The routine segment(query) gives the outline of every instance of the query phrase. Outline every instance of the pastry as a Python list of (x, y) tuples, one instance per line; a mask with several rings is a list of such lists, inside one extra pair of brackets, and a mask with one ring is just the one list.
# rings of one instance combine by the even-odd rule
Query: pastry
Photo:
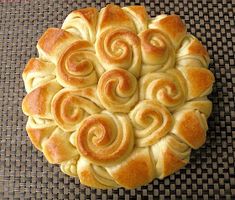
[(111, 3), (99, 11), (95, 8), (85, 8), (73, 11), (65, 20), (61, 28), (49, 28), (40, 38), (37, 45), (39, 56), (29, 60), (23, 72), (23, 78), (27, 94), (23, 100), (22, 105), (23, 113), (29, 117), (26, 128), (29, 137), (36, 148), (44, 154), (49, 163), (58, 164), (64, 173), (78, 178), (82, 184), (95, 188), (105, 189), (122, 187), (130, 189), (147, 184), (156, 178), (162, 179), (183, 167), (189, 162), (191, 149), (197, 149), (205, 143), (207, 129), (207, 121), (212, 109), (212, 103), (205, 97), (211, 93), (214, 80), (212, 72), (208, 69), (209, 57), (207, 50), (195, 37), (186, 32), (186, 27), (178, 15), (160, 15), (154, 18), (149, 18), (144, 6), (131, 6), (122, 8)]

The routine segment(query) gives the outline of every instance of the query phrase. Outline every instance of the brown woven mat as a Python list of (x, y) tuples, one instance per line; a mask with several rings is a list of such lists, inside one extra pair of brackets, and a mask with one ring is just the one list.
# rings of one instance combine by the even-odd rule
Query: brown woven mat
[[(132, 3), (128, 0), (119, 5), (141, 4), (146, 6), (149, 15), (154, 16), (160, 13), (177, 13), (183, 18), (189, 31), (201, 40), (208, 48), (211, 58), (211, 63), (210, 67), (216, 78), (213, 92), (210, 96), (214, 105), (213, 113), (209, 120), (209, 129), (206, 144), (197, 151), (193, 151), (190, 164), (180, 171), (163, 180), (155, 180), (150, 184), (134, 190), (119, 189), (115, 190), (96, 190), (80, 185), (79, 181), (64, 175), (57, 166), (48, 164), (41, 153), (35, 150), (28, 138), (25, 129), (26, 119), (21, 110), (21, 101), (25, 94), (21, 73), (28, 59), (32, 56), (36, 56), (36, 45), (38, 37), (49, 27), (60, 27), (63, 19), (67, 16), (70, 11), (81, 7), (94, 6), (98, 8), (103, 7), (111, 1), (96, 0), (78, 1), (44, 1), (22, 0), (0, 0), (0, 124), (0, 199), (122, 199), (235, 199), (235, 174), (234, 170), (235, 150), (235, 107), (234, 103), (235, 83), (235, 61), (234, 57), (235, 47), (235, 27), (234, 23), (235, 1), (224, 1), (202, 3), (202, 1), (170, 0), (165, 0), (165, 3), (159, 3), (160, 0), (154, 2), (138, 0)], [(114, 3), (119, 4), (118, 0)]]

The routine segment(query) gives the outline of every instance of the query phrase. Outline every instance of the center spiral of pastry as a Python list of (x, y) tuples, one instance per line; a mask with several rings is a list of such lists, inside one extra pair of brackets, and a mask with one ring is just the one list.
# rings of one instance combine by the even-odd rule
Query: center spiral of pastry
[(103, 71), (102, 67), (97, 59), (90, 43), (86, 41), (79, 41), (74, 43), (64, 52), (64, 53), (60, 59), (57, 68), (57, 75), (59, 83), (66, 87), (79, 88), (86, 87), (94, 84), (97, 83), (98, 78), (97, 78)]
[(83, 119), (91, 114), (97, 113), (100, 112), (100, 108), (94, 103), (90, 100), (87, 99), (80, 96), (79, 91), (75, 90), (68, 90), (64, 89), (57, 93), (53, 99), (52, 104), (52, 113), (56, 122), (63, 130), (68, 131), (75, 131), (79, 124)]
[(141, 59), (140, 41), (137, 35), (127, 29), (108, 29), (101, 34), (97, 40), (96, 45), (96, 51), (105, 69), (108, 70), (116, 68), (122, 68), (127, 70), (131, 72), (135, 75), (137, 76), (139, 75)]
[(174, 66), (175, 62), (175, 52), (173, 47), (169, 40), (160, 30), (156, 29), (148, 29), (140, 34), (142, 55), (142, 60), (145, 65), (142, 70), (142, 74), (146, 74), (146, 73), (154, 71), (159, 70), (163, 71)]
[(137, 137), (136, 144), (137, 146), (141, 146), (142, 147), (151, 145), (155, 143), (161, 138), (165, 136), (170, 130), (172, 126), (172, 118), (170, 113), (167, 109), (156, 102), (157, 101), (151, 100), (144, 100), (139, 103), (130, 113), (130, 117), (135, 128), (136, 128), (135, 135)]
[(92, 162), (100, 165), (104, 165), (113, 164), (118, 161), (120, 162), (123, 158), (129, 154), (133, 147), (133, 134), (131, 125), (130, 121), (126, 115), (115, 115), (108, 112), (105, 112), (101, 114), (96, 114), (91, 116), (87, 118), (82, 122), (80, 127), (77, 132), (77, 147), (80, 153), (85, 157)]
[(103, 106), (110, 111), (115, 112), (129, 112), (132, 106), (136, 105), (134, 104), (138, 101), (138, 97), (137, 80), (132, 74), (125, 70), (119, 69), (115, 69), (106, 72), (102, 75), (98, 83), (98, 87), (97, 89), (99, 98)]

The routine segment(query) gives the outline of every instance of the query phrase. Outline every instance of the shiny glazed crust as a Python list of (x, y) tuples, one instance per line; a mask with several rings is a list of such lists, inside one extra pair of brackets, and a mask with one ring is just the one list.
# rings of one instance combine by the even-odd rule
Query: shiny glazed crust
[(22, 75), (27, 93), (22, 103), (22, 110), (28, 117), (26, 128), (29, 137), (36, 148), (43, 153), (48, 161), (53, 164), (59, 164), (62, 171), (70, 176), (78, 177), (81, 183), (88, 186), (102, 189), (124, 187), (129, 189), (147, 184), (155, 178), (162, 179), (183, 167), (189, 162), (191, 150), (199, 148), (206, 142), (207, 121), (212, 109), (212, 104), (205, 96), (211, 93), (214, 80), (212, 72), (207, 69), (209, 62), (209, 55), (204, 46), (193, 36), (187, 33), (183, 22), (178, 15), (160, 15), (154, 18), (149, 18), (144, 6), (131, 6), (122, 8), (111, 3), (99, 11), (95, 8), (85, 8), (73, 11), (65, 20), (61, 28), (49, 28), (40, 38), (37, 45), (39, 57), (30, 59), (25, 68)]

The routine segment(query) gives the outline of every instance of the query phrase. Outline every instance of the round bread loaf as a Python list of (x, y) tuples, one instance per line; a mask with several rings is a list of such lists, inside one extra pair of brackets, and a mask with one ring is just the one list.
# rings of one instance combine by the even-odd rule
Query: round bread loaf
[(91, 187), (104, 189), (121, 187), (132, 188), (147, 184), (155, 178), (163, 178), (177, 171), (189, 162), (191, 149), (197, 149), (206, 142), (207, 121), (212, 109), (212, 104), (206, 97), (212, 90), (214, 75), (207, 69), (209, 62), (209, 56), (207, 51), (197, 39), (186, 32), (186, 27), (178, 15), (160, 15), (154, 18), (149, 18), (144, 6), (131, 6), (122, 8), (111, 3), (99, 11), (95, 8), (87, 8), (76, 10), (69, 14), (61, 28), (49, 28), (41, 37), (38, 42), (37, 47), (39, 54), (38, 58), (31, 58), (23, 71), (23, 78), (27, 94), (23, 100), (22, 105), (23, 112), (29, 117), (26, 128), (29, 137), (36, 148), (43, 152), (48, 162), (60, 165), (62, 171), (71, 176), (78, 177), (81, 183)]

